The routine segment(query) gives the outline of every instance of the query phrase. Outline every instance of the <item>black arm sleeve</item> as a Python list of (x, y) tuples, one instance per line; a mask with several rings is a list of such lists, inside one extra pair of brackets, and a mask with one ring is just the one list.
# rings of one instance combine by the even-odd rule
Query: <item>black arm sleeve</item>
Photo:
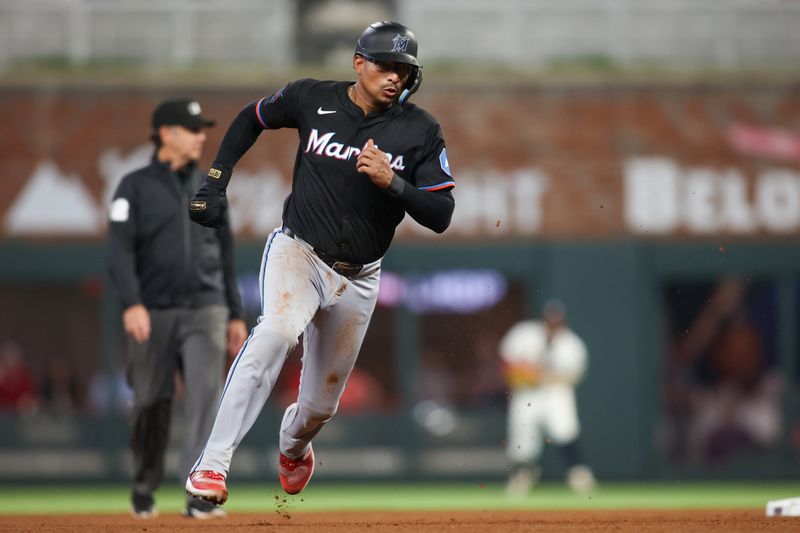
[(226, 218), (226, 223), (221, 226), (217, 231), (220, 243), (222, 256), (222, 265), (227, 306), (228, 306), (230, 315), (230, 320), (244, 318), (240, 294), (238, 288), (235, 264), (235, 254), (234, 239), (230, 224), (230, 220)]
[(108, 262), (110, 278), (118, 294), (124, 309), (142, 303), (139, 283), (135, 268), (135, 257), (132, 240), (119, 228), (113, 225), (109, 226), (108, 252)]
[(244, 107), (231, 123), (224, 137), (218, 152), (213, 166), (221, 165), (230, 170), (249, 149), (253, 145), (264, 128), (258, 120), (256, 112), (257, 100)]
[(438, 233), (444, 232), (450, 224), (455, 204), (450, 188), (437, 191), (422, 191), (412, 186), (395, 174), (387, 191), (399, 201), (409, 215), (420, 224)]

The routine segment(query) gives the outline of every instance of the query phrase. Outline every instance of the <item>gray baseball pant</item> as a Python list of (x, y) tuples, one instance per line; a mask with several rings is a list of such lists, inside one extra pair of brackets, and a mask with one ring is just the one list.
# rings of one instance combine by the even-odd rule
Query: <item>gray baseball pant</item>
[(257, 418), (274, 386), (289, 351), (304, 332), (304, 353), (297, 401), (285, 411), (279, 434), (279, 447), (281, 452), (293, 459), (302, 456), (321, 427), (334, 416), (357, 357), (376, 303), (380, 279), (380, 260), (367, 264), (356, 277), (349, 279), (337, 274), (316, 255), (310, 245), (298, 238), (291, 238), (278, 229), (267, 239), (260, 272), (262, 307), (257, 323), (230, 369), (210, 437), (193, 470), (211, 470), (227, 474), (234, 452)]
[(152, 495), (163, 479), (165, 454), (168, 441), (176, 370), (180, 368), (185, 388), (186, 434), (182, 448), (180, 471), (182, 477), (188, 475), (193, 462), (202, 449), (210, 431), (223, 382), (227, 328), (229, 312), (226, 306), (214, 305), (193, 309), (150, 309), (151, 335), (147, 342), (140, 344), (129, 337), (127, 371), (134, 398), (131, 416), (130, 445), (133, 454), (134, 474), (133, 492), (142, 496)]

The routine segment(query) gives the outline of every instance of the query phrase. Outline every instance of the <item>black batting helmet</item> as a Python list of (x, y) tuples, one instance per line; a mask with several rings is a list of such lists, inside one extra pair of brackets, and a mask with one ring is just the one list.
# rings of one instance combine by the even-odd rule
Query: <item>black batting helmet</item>
[(398, 100), (402, 105), (419, 87), (422, 80), (421, 66), (417, 59), (418, 46), (416, 37), (410, 29), (403, 25), (396, 22), (386, 21), (380, 21), (372, 24), (363, 31), (356, 44), (355, 53), (369, 59), (376, 61), (388, 61), (412, 65), (414, 68)]

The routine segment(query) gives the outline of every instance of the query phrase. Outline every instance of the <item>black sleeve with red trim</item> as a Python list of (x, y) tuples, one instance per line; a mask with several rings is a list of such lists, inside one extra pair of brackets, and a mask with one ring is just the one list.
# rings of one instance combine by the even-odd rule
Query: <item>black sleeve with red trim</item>
[(455, 204), (451, 189), (456, 185), (451, 175), (445, 145), (440, 126), (427, 113), (425, 117), (432, 121), (434, 126), (424, 150), (426, 154), (413, 170), (413, 184), (406, 181), (396, 173), (387, 191), (401, 203), (406, 211), (415, 221), (437, 233), (442, 233), (450, 224)]
[(233, 169), (239, 160), (250, 148), (264, 129), (278, 129), (284, 127), (296, 127), (296, 121), (294, 117), (295, 108), (293, 95), (299, 82), (293, 82), (268, 97), (247, 104), (234, 119), (226, 132), (212, 167), (220, 171), (221, 175), (217, 180), (221, 186), (226, 187)]
[(413, 183), (419, 190), (434, 191), (454, 188), (455, 182), (451, 175), (444, 138), (440, 126), (433, 118), (428, 115), (429, 120), (433, 121), (424, 150), (424, 155), (415, 166), (412, 176)]
[(455, 204), (450, 188), (431, 191), (417, 189), (395, 174), (387, 191), (400, 202), (406, 211), (415, 221), (437, 233), (443, 233), (450, 224)]
[[(230, 125), (224, 137), (212, 167), (223, 172), (229, 180), (231, 171), (239, 160), (255, 142), (263, 129), (256, 116), (256, 102), (251, 102), (242, 109)], [(227, 179), (223, 185), (227, 187)]]
[(298, 128), (297, 106), (296, 102), (301, 101), (299, 94), (307, 90), (309, 84), (316, 80), (305, 79), (292, 82), (268, 97), (263, 98), (256, 103), (255, 112), (257, 120), (264, 129)]

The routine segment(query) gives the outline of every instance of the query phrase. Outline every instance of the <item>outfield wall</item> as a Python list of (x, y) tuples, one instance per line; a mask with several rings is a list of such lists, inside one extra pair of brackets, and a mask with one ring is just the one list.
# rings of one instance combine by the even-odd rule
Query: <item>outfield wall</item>
[[(386, 259), (386, 271), (417, 274), (454, 269), (490, 269), (520, 283), (514, 286), (525, 294), (521, 302), (506, 298), (493, 307), (469, 313), (417, 312), (402, 306), (379, 309), (358, 364), (386, 381), (382, 391), (392, 400), (351, 403), (319, 436), (319, 453), (323, 461), (322, 476), (334, 479), (443, 477), (495, 480), (503, 476), (504, 404), (494, 396), (455, 396), (438, 398), (454, 419), (442, 433), (415, 414), (421, 400), (417, 386), (426, 376), (423, 352), (439, 348), (445, 370), (458, 377), (478, 367), (477, 355), (470, 352), (486, 332), (499, 332), (527, 310), (534, 311), (547, 296), (559, 295), (568, 305), (572, 327), (584, 337), (590, 350), (591, 362), (587, 380), (578, 388), (587, 457), (601, 477), (620, 479), (727, 478), (731, 477), (784, 479), (797, 475), (796, 421), (798, 338), (800, 319), (800, 256), (792, 244), (738, 244), (724, 248), (707, 244), (647, 244), (630, 241), (562, 244), (520, 243), (473, 248), (459, 247), (397, 246)], [(671, 336), (666, 318), (665, 289), (670, 283), (694, 283), (739, 278), (764, 281), (774, 288), (775, 337), (769, 341), (774, 359), (769, 368), (786, 379), (779, 403), (781, 422), (778, 438), (767, 447), (743, 447), (723, 458), (675, 457), (666, 438), (674, 417), (668, 406), (670, 399)], [(6, 478), (34, 480), (75, 478), (114, 479), (126, 476), (126, 428), (122, 410), (72, 415), (51, 411), (4, 419), (0, 442), (0, 470)], [(86, 287), (101, 277), (101, 247), (6, 245), (0, 249), (0, 284), (61, 287), (72, 284)], [(242, 480), (271, 476), (282, 398), (276, 391), (233, 465)], [(86, 354), (96, 354), (96, 372), (114, 372), (124, 359), (114, 336), (119, 332), (117, 308), (106, 292), (95, 293), (99, 334), (80, 345)], [(66, 340), (66, 351), (74, 351), (74, 341), (58, 322), (69, 320), (55, 303), (50, 313), (32, 316), (29, 309), (4, 310), (4, 336), (13, 330), (22, 338), (38, 331), (40, 345), (59, 346)], [(253, 268), (261, 250), (254, 245), (239, 248), (239, 265), (243, 273)], [(545, 476), (559, 476), (562, 470), (559, 456), (546, 446)], [(173, 446), (181, 437), (181, 410), (177, 406)], [(432, 342), (429, 322), (466, 325), (440, 328)], [(368, 464), (356, 472), (346, 467), (366, 457)], [(73, 337), (83, 329), (72, 320)]]
[[(800, 98), (793, 83), (641, 83), (464, 85), (430, 82), (414, 100), (438, 118), (446, 138), (448, 160), (458, 186), (458, 206), (450, 230), (440, 238), (406, 220), (397, 231), (400, 241), (485, 243), (511, 239), (570, 238), (796, 238), (800, 232), (800, 137)], [(153, 88), (86, 86), (21, 87), (0, 89), (0, 139), (0, 221), (0, 239), (64, 238), (99, 241), (104, 237), (106, 205), (122, 175), (148, 161), (153, 151), (148, 142), (151, 110), (162, 98), (186, 95), (199, 99), (207, 115), (220, 121), (210, 132), (203, 164), (210, 163), (227, 125), (244, 104), (281, 88), (279, 82), (264, 88)], [(241, 240), (259, 242), (279, 223), (283, 199), (287, 193), (298, 141), (295, 131), (268, 132), (241, 160), (229, 192), (236, 232)], [(339, 141), (335, 135), (316, 151), (337, 150)], [(308, 148), (308, 139), (301, 139), (302, 149)]]

